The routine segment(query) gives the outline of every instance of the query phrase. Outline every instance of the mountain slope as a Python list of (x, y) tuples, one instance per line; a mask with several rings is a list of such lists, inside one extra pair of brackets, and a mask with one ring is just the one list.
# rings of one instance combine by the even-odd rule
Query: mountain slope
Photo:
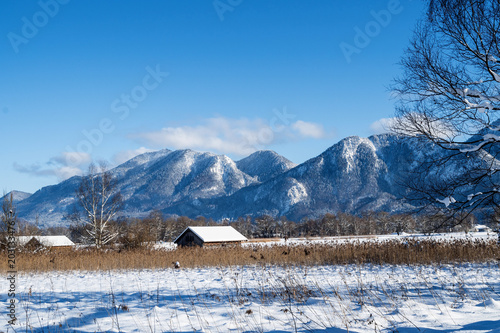
[(38, 219), (41, 226), (55, 226), (60, 224), (64, 217), (66, 215), (71, 212), (71, 208), (75, 201), (75, 194), (81, 179), (79, 176), (75, 176), (55, 185), (44, 187), (36, 192), (32, 195), (24, 200), (18, 203), (17, 208), (18, 215), (19, 217), (33, 222)]

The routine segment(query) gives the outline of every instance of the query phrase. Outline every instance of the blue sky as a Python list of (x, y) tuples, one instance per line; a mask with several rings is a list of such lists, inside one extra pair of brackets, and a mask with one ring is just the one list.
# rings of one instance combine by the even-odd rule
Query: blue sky
[(32, 192), (82, 172), (90, 160), (105, 160), (114, 166), (139, 153), (163, 148), (176, 149), (187, 148), (227, 155), (237, 160), (258, 149), (272, 149), (299, 164), (319, 154), (342, 138), (353, 135), (368, 136), (380, 131), (380, 120), (393, 116), (394, 102), (387, 87), (400, 70), (398, 62), (423, 11), (423, 2), (406, 0), (375, 1), (291, 0), (141, 1), (51, 0), (31, 1), (5, 0), (0, 3), (0, 130), (3, 137), (0, 186), (5, 193), (13, 189)]

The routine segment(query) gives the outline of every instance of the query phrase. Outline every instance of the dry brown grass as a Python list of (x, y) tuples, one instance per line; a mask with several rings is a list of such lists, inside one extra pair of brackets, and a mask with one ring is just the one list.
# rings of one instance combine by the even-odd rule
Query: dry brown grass
[[(318, 245), (259, 246), (255, 244), (251, 247), (183, 248), (170, 251), (161, 250), (141, 249), (123, 251), (111, 250), (79, 250), (47, 251), (36, 253), (29, 253), (25, 252), (17, 253), (16, 262), (18, 271), (86, 270), (140, 269), (173, 267), (173, 262), (179, 261), (182, 267), (224, 266), (261, 264), (284, 265), (324, 265), (353, 263), (392, 264), (419, 264), (461, 262), (479, 262), (500, 259), (500, 248), (493, 241), (489, 242), (478, 240), (458, 240), (451, 242), (423, 241), (388, 241), (379, 243), (369, 242), (359, 242), (340, 244)], [(0, 261), (0, 270), (7, 271), (7, 259)]]

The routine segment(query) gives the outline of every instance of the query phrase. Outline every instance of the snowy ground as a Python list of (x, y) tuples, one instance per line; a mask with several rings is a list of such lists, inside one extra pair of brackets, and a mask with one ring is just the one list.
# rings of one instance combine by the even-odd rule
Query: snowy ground
[(60, 272), (29, 274), (19, 274), (17, 285), (19, 293), (17, 308), (18, 324), (8, 327), (6, 313), (7, 300), (2, 297), (0, 331), (9, 332), (96, 332), (197, 332), (364, 332), (369, 331), (398, 332), (500, 332), (500, 269), (498, 263), (478, 264), (407, 266), (384, 266), (358, 265), (283, 268), (272, 266), (255, 266), (224, 268), (175, 269), (107, 272)]
[(379, 242), (395, 240), (406, 241), (404, 240), (412, 239), (442, 241), (452, 241), (468, 239), (471, 240), (497, 240), (497, 234), (493, 232), (471, 232), (467, 233), (463, 232), (455, 232), (453, 233), (416, 234), (401, 233), (403, 234), (379, 235), (353, 236), (312, 237), (306, 238), (290, 238), (286, 240), (282, 238), (271, 241), (255, 242), (250, 242), (243, 245), (250, 246), (254, 244), (271, 246), (273, 245), (308, 244), (334, 244), (350, 242)]

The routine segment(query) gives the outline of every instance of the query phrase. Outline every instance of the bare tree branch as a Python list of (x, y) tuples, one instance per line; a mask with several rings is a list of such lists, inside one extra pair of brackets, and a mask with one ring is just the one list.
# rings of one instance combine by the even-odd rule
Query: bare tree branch
[(410, 189), (414, 199), (429, 205), (442, 204), (443, 210), (458, 212), (467, 217), (469, 212), (479, 209), (497, 207), (500, 202), (500, 162), (498, 158), (500, 148), (500, 0), (459, 0), (455, 1), (433, 0), (429, 2), (427, 17), (417, 27), (413, 38), (401, 62), (404, 74), (395, 80), (394, 89), (399, 99), (393, 131), (420, 140), (425, 147), (439, 147), (443, 152), (423, 164), (414, 174), (410, 175), (406, 184)]

